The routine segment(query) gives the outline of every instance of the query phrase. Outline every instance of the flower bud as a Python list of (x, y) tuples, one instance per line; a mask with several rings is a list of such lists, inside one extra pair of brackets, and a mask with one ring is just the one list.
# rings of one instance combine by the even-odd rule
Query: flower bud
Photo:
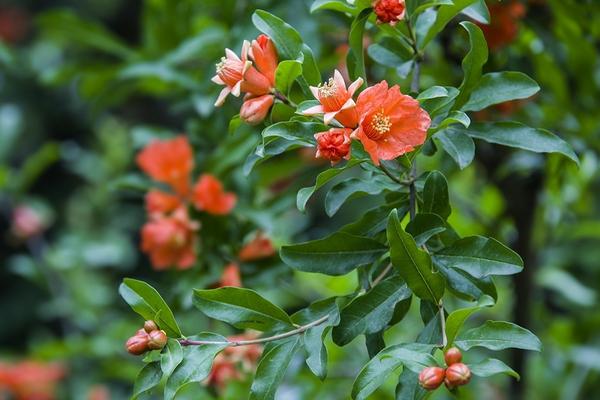
[(427, 390), (434, 390), (440, 386), (444, 380), (445, 372), (443, 368), (437, 367), (426, 367), (420, 372), (419, 377), (419, 382), (420, 386)]
[(150, 339), (147, 333), (141, 328), (136, 334), (128, 339), (125, 346), (127, 350), (130, 354), (136, 355), (140, 355), (144, 353), (149, 350), (149, 343)]
[(471, 376), (471, 372), (467, 365), (463, 363), (456, 363), (449, 366), (446, 370), (446, 374), (444, 382), (446, 386), (450, 389), (467, 384), (470, 380)]
[(387, 23), (393, 26), (399, 21), (403, 19), (405, 15), (405, 0), (376, 0), (373, 2), (374, 12), (377, 17), (376, 23)]
[(454, 364), (459, 363), (462, 361), (462, 354), (458, 348), (454, 347), (453, 347), (449, 349), (448, 349), (445, 354), (445, 361), (448, 367)]
[(274, 103), (274, 95), (266, 94), (258, 97), (253, 97), (245, 100), (240, 110), (240, 118), (248, 124), (253, 125), (259, 124), (265, 119)]
[(341, 128), (332, 128), (329, 130), (324, 132), (320, 132), (314, 135), (317, 142), (317, 147), (316, 158), (323, 158), (331, 161), (332, 165), (338, 162), (343, 158), (349, 158), (351, 141), (350, 137), (351, 129)]
[(163, 330), (154, 330), (148, 334), (149, 338), (149, 342), (148, 345), (149, 349), (154, 350), (159, 350), (165, 347), (166, 344), (168, 340), (168, 338), (166, 334)]
[(158, 330), (158, 326), (157, 325), (154, 321), (150, 320), (146, 320), (144, 324), (144, 328), (145, 332), (149, 333), (153, 331)]

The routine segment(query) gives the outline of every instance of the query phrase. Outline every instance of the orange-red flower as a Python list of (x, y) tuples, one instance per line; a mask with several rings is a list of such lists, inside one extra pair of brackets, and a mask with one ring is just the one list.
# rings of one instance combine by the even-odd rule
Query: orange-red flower
[(30, 16), (23, 10), (19, 8), (1, 6), (0, 9), (0, 39), (10, 44), (18, 42), (25, 38), (28, 32), (30, 23)]
[(317, 147), (316, 158), (321, 158), (330, 160), (332, 165), (336, 164), (338, 162), (343, 158), (350, 159), (350, 150), (351, 142), (350, 135), (353, 131), (348, 128), (332, 128), (327, 131), (318, 133), (314, 135), (317, 142)]
[(368, 88), (361, 93), (357, 99), (356, 106), (360, 119), (358, 128), (352, 133), (351, 137), (358, 139), (369, 154), (375, 165), (379, 165), (381, 160), (390, 160), (411, 151), (425, 141), (431, 121), (427, 112), (420, 107), (418, 101), (409, 96), (402, 94), (399, 87), (395, 85), (390, 88), (385, 80), (378, 84)]
[(493, 51), (512, 43), (518, 34), (519, 28), (518, 22), (525, 14), (526, 10), (524, 5), (516, 0), (511, 2), (495, 2), (489, 6), (491, 21), (489, 25), (477, 23), (483, 32), (489, 47)]
[(180, 208), (169, 216), (162, 216), (151, 220), (144, 225), (142, 229), (142, 237), (141, 250), (149, 254), (153, 267), (158, 270), (163, 270), (174, 265), (178, 269), (186, 269), (191, 267), (195, 261), (195, 253), (194, 246), (195, 232), (198, 228), (198, 225), (189, 219), (185, 208)]
[(324, 120), (325, 124), (330, 124), (333, 119), (335, 119), (344, 126), (350, 128), (356, 127), (358, 120), (358, 115), (355, 107), (355, 103), (352, 97), (356, 91), (363, 83), (362, 77), (355, 81), (347, 88), (341, 73), (335, 69), (333, 78), (317, 87), (311, 86), (310, 89), (316, 99), (319, 100), (320, 104), (309, 108), (303, 111), (303, 115), (311, 115), (324, 114)]
[(242, 285), (239, 267), (236, 263), (229, 263), (224, 269), (221, 278), (219, 282), (219, 287), (231, 286), (232, 287), (242, 287)]
[(168, 214), (174, 211), (182, 205), (182, 199), (176, 195), (171, 194), (162, 192), (158, 190), (151, 190), (145, 195), (146, 207), (147, 212), (150, 216), (154, 216), (158, 214)]
[(230, 93), (237, 97), (243, 92), (249, 93), (255, 96), (259, 96), (270, 92), (272, 88), (272, 84), (269, 78), (268, 78), (256, 69), (248, 58), (248, 54), (251, 45), (248, 41), (244, 41), (241, 53), (241, 57), (239, 57), (230, 49), (225, 50), (226, 56), (221, 58), (221, 60), (216, 66), (216, 74), (212, 79), (213, 82), (225, 86), (222, 90), (214, 106), (221, 106)]
[(225, 192), (220, 181), (212, 175), (208, 174), (202, 174), (193, 189), (193, 201), (195, 206), (200, 210), (217, 215), (226, 215), (232, 210), (235, 205), (237, 198), (235, 194), (229, 192)]
[[(250, 345), (227, 347), (222, 353), (218, 354), (214, 360), (210, 374), (205, 383), (223, 390), (229, 381), (242, 379), (245, 373), (250, 373), (255, 367), (262, 352), (262, 346), (255, 344)], [(238, 341), (255, 339), (256, 335), (247, 333), (242, 335), (232, 336), (226, 338), (230, 341)]]
[(251, 97), (245, 100), (240, 110), (240, 118), (245, 122), (251, 125), (255, 125), (261, 123), (267, 116), (274, 103), (274, 96), (269, 94), (256, 97)]
[(35, 209), (26, 205), (20, 205), (13, 210), (11, 231), (18, 239), (27, 239), (41, 233), (47, 226), (47, 222), (41, 214)]
[(240, 251), (238, 255), (239, 260), (245, 262), (253, 261), (261, 259), (266, 258), (272, 257), (275, 253), (275, 249), (270, 239), (263, 234), (262, 232), (258, 232), (254, 238), (243, 247)]
[(257, 37), (257, 39), (252, 41), (249, 51), (249, 55), (257, 69), (268, 79), (274, 88), (275, 83), (275, 74), (278, 64), (278, 58), (277, 51), (271, 39), (266, 35), (262, 34)]
[(403, 19), (405, 15), (405, 0), (375, 0), (373, 3), (374, 12), (377, 17), (376, 23), (387, 23), (393, 26), (399, 21)]
[(183, 196), (187, 195), (189, 191), (189, 178), (194, 165), (192, 149), (186, 137), (181, 135), (173, 139), (167, 140), (154, 140), (148, 145), (138, 154), (137, 159), (138, 166), (148, 175), (155, 180), (161, 182), (169, 184), (175, 192)]
[(15, 364), (0, 363), (0, 395), (3, 391), (7, 391), (16, 400), (51, 400), (55, 399), (56, 384), (65, 377), (66, 371), (64, 367), (57, 363), (45, 363), (33, 361), (23, 361)]

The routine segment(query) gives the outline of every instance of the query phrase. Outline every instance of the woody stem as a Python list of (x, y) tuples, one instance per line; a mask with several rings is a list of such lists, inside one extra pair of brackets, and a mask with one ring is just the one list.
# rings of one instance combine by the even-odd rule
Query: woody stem
[(282, 93), (276, 89), (273, 89), (273, 94), (275, 97), (276, 98), (285, 104), (295, 108), (297, 108), (297, 104), (292, 101), (286, 96)]

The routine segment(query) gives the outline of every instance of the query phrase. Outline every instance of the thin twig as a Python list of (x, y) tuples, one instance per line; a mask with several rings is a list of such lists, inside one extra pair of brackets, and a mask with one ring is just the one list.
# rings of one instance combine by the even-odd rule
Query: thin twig
[(401, 184), (405, 184), (405, 182), (401, 180), (392, 174), (390, 170), (381, 163), (379, 166), (380, 169), (392, 180), (397, 183)]
[(297, 108), (298, 106), (296, 103), (291, 100), (286, 96), (282, 93), (275, 89), (273, 92), (273, 94), (274, 96), (285, 104), (290, 106), (294, 108)]
[(416, 213), (416, 189), (415, 185), (416, 173), (416, 159), (413, 159), (410, 174), (409, 197), (409, 203), (410, 221), (414, 220)]
[(320, 325), (329, 319), (329, 315), (320, 318), (305, 325), (303, 325), (293, 330), (279, 334), (267, 337), (248, 340), (232, 341), (206, 341), (200, 340), (180, 339), (179, 341), (182, 346), (207, 345), (223, 345), (227, 347), (235, 347), (248, 345), (265, 343), (290, 337), (304, 332), (310, 328)]
[(376, 285), (380, 283), (391, 270), (392, 269), (392, 265), (390, 262), (381, 273), (373, 280), (371, 284), (371, 288), (375, 287)]

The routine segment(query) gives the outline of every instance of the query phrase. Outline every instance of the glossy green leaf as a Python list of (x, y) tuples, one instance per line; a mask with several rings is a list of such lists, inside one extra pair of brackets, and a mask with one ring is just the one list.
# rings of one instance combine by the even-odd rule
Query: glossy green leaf
[(438, 33), (442, 31), (447, 24), (459, 13), (465, 8), (479, 0), (454, 0), (452, 5), (443, 5), (439, 7), (435, 22), (428, 31), (427, 33), (419, 44), (419, 48), (424, 48)]
[(412, 19), (412, 17), (430, 8), (443, 5), (450, 6), (454, 5), (454, 2), (451, 0), (424, 0), (426, 1), (422, 1), (418, 2), (420, 3), (410, 15)]
[(329, 275), (343, 275), (362, 265), (372, 263), (387, 251), (387, 247), (380, 243), (370, 238), (351, 235), (343, 232), (338, 232), (324, 238), (294, 245), (285, 246), (281, 247), (280, 255), (283, 261), (288, 265), (300, 271), (321, 273)]
[[(312, 49), (304, 43), (302, 50), (303, 54), (302, 67), (302, 75), (306, 80), (308, 84), (315, 86), (322, 82), (321, 73), (317, 62), (314, 56)], [(303, 91), (309, 88), (307, 87), (303, 87)], [(304, 93), (308, 95), (311, 92), (308, 90), (309, 93)]]
[(371, 14), (371, 9), (366, 9), (361, 11), (352, 23), (350, 30), (348, 42), (350, 49), (347, 56), (347, 66), (349, 74), (352, 80), (354, 80), (360, 77), (366, 80), (366, 75), (364, 59), (363, 36), (366, 22)]
[(339, 230), (353, 235), (362, 236), (373, 236), (385, 230), (387, 226), (389, 215), (394, 206), (397, 206), (399, 217), (402, 219), (408, 212), (409, 207), (408, 202), (408, 197), (392, 204), (388, 204), (384, 207), (377, 207), (367, 211), (356, 221), (344, 226)]
[(303, 42), (299, 33), (292, 27), (281, 19), (266, 11), (262, 10), (256, 10), (252, 16), (252, 21), (257, 29), (271, 38), (277, 48), (280, 59), (287, 60), (295, 60), (299, 56), (303, 49)]
[(169, 339), (167, 344), (160, 356), (160, 363), (162, 372), (165, 376), (169, 376), (180, 363), (183, 359), (183, 350), (178, 340), (174, 339)]
[(180, 329), (170, 308), (157, 291), (147, 283), (135, 279), (125, 278), (119, 288), (119, 293), (132, 309), (146, 320), (153, 320), (159, 312), (160, 314), (156, 322), (160, 328), (164, 330), (171, 337), (180, 338), (182, 334)]
[(432, 237), (446, 230), (446, 223), (438, 214), (424, 213), (418, 213), (413, 220), (410, 221), (406, 227), (406, 232), (410, 233), (414, 237), (417, 247), (421, 247)]
[(492, 350), (497, 351), (509, 348), (513, 348), (536, 351), (541, 351), (542, 346), (540, 340), (532, 333), (528, 330), (512, 323), (501, 321), (488, 321), (476, 328), (471, 329), (458, 336), (453, 344), (466, 351), (474, 347), (483, 347)]
[(365, 161), (366, 160), (352, 159), (338, 167), (329, 169), (319, 174), (314, 185), (310, 187), (306, 187), (299, 190), (297, 196), (297, 208), (301, 211), (305, 211), (306, 204), (312, 195), (320, 188), (340, 174), (353, 167)]
[(339, 209), (349, 200), (368, 195), (375, 195), (381, 193), (385, 187), (380, 181), (357, 179), (359, 178), (350, 178), (339, 183), (332, 187), (325, 197), (325, 209), (328, 216), (332, 216), (336, 214)]
[(408, 298), (413, 294), (405, 283), (400, 278), (396, 276), (384, 280), (363, 295), (356, 298), (352, 301), (342, 310), (340, 323), (333, 328), (332, 335), (334, 342), (340, 346), (346, 345), (359, 335), (364, 334), (372, 334), (381, 331), (388, 323), (392, 319), (395, 305), (400, 301)]
[(482, 31), (478, 26), (471, 22), (462, 22), (460, 25), (467, 30), (469, 36), (470, 46), (470, 50), (462, 61), (462, 66), (464, 77), (459, 89), (460, 93), (457, 97), (453, 108), (461, 108), (468, 100), (472, 92), (480, 82), (483, 68), (488, 59), (488, 49), (486, 41)]
[(477, 306), (456, 310), (449, 314), (446, 320), (446, 324), (447, 348), (451, 347), (460, 330), (468, 318), (474, 313), (482, 309), (483, 308), (492, 306), (495, 302), (490, 296), (483, 296), (478, 302)]
[(266, 348), (263, 355), (260, 360), (250, 392), (249, 400), (274, 400), (277, 389), (285, 376), (285, 373), (294, 355), (299, 348), (300, 344), (300, 338), (296, 336), (291, 339), (280, 343), (276, 343), (272, 346)]
[(423, 207), (421, 211), (424, 213), (431, 213), (436, 214), (444, 219), (447, 219), (451, 213), (451, 209), (449, 201), (449, 197), (447, 180), (441, 172), (437, 171), (432, 171), (427, 178), (423, 190)]
[(353, 385), (352, 392), (352, 399), (359, 400), (364, 400), (386, 381), (389, 375), (396, 371), (399, 367), (403, 366), (412, 371), (417, 373), (421, 371), (424, 367), (437, 365), (435, 360), (430, 353), (435, 346), (426, 344), (411, 343), (409, 344), (398, 344), (390, 346), (383, 350), (367, 363), (359, 373)]
[(431, 392), (426, 390), (419, 385), (418, 374), (409, 370), (403, 370), (401, 374), (396, 388), (395, 399), (398, 400), (424, 400), (430, 397)]
[(448, 289), (454, 294), (459, 297), (469, 301), (474, 301), (479, 299), (485, 295), (489, 296), (495, 300), (497, 300), (497, 293), (495, 285), (491, 277), (476, 278), (463, 271), (447, 267), (442, 264), (436, 262), (434, 257), (434, 262), (440, 272), (446, 279)]
[[(164, 400), (170, 400), (174, 399), (180, 389), (189, 384), (202, 382), (207, 378), (212, 368), (212, 363), (216, 355), (228, 345), (225, 344), (206, 344), (197, 346), (188, 346), (183, 349), (183, 359), (173, 372), (168, 379), (165, 387), (164, 396)], [(201, 340), (222, 343), (228, 340), (222, 336), (211, 333), (201, 333), (188, 339), (195, 340)]]
[(331, 10), (346, 13), (352, 14), (356, 12), (356, 8), (344, 0), (315, 0), (312, 4), (310, 10), (311, 13), (322, 10)]
[(477, 111), (482, 110), (492, 105), (499, 104), (508, 101), (529, 98), (538, 92), (540, 88), (536, 82), (526, 75), (520, 72), (506, 71), (507, 72), (489, 73), (483, 76), (475, 89), (471, 94), (468, 101), (462, 108), (465, 111)]
[(427, 100), (437, 98), (447, 97), (449, 93), (448, 94), (448, 90), (444, 87), (440, 86), (433, 86), (423, 91), (417, 96), (417, 100), (421, 102)]
[(463, 9), (462, 13), (470, 18), (475, 21), (484, 24), (489, 24), (491, 20), (489, 11), (486, 4), (486, 0), (479, 0), (467, 7), (468, 8)]
[(396, 209), (390, 215), (387, 231), (387, 236), (390, 246), (391, 261), (414, 294), (420, 298), (429, 300), (437, 304), (443, 295), (445, 287), (444, 278), (437, 272), (433, 271), (431, 258), (428, 253), (418, 248), (413, 237), (402, 229)]
[(480, 236), (472, 236), (458, 240), (451, 246), (438, 252), (433, 256), (436, 262), (448, 267), (462, 270), (477, 278), (480, 278), (491, 275), (510, 275), (520, 272), (523, 268), (523, 261), (519, 255), (493, 238), (488, 238)]
[(444, 149), (455, 161), (458, 165), (460, 169), (463, 169), (471, 163), (475, 154), (475, 145), (471, 137), (464, 133), (463, 131), (455, 129), (452, 126), (437, 132), (432, 138), (439, 143), (437, 144)]
[(160, 382), (163, 375), (160, 364), (159, 362), (153, 362), (145, 365), (143, 369), (139, 373), (135, 381), (133, 392), (132, 399), (133, 400), (137, 399), (140, 395), (142, 395), (156, 387)]
[(514, 377), (518, 380), (520, 379), (520, 375), (515, 371), (503, 362), (497, 359), (487, 359), (478, 363), (470, 364), (468, 365), (473, 375), (483, 377), (487, 377), (499, 374), (503, 374)]
[(195, 289), (193, 300), (195, 306), (206, 315), (211, 318), (226, 322), (240, 329), (253, 329), (264, 332), (280, 328), (289, 328), (292, 324), (290, 317), (279, 307), (264, 298), (254, 291), (246, 288), (228, 287), (221, 287), (223, 288), (205, 290)]
[(302, 74), (302, 65), (299, 61), (293, 60), (284, 60), (279, 63), (276, 70), (275, 77), (275, 86), (282, 94), (288, 95), (291, 89), (296, 78)]
[(471, 122), (470, 118), (464, 112), (455, 110), (450, 113), (437, 127), (437, 129), (442, 129), (454, 124), (459, 124), (466, 128), (468, 128)]
[(286, 121), (284, 122), (279, 122), (269, 126), (262, 131), (262, 135), (264, 139), (277, 137), (289, 140), (303, 139), (304, 140), (313, 140), (315, 133), (320, 131), (327, 130), (326, 126), (320, 123), (312, 122)]
[(517, 122), (510, 122), (483, 123), (472, 124), (467, 131), (465, 128), (464, 132), (473, 138), (481, 139), (487, 142), (531, 151), (539, 153), (559, 153), (564, 155), (579, 164), (579, 159), (569, 144), (562, 139), (547, 130), (532, 128)]

